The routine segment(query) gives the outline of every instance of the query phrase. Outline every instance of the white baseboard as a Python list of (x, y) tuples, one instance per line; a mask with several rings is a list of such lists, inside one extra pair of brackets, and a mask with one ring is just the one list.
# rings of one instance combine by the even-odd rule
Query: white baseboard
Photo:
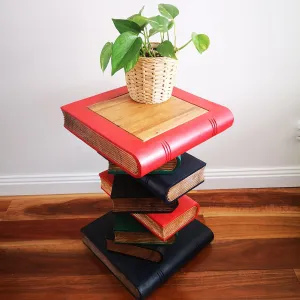
[[(86, 173), (79, 173), (75, 174), (50, 174), (32, 175), (0, 176), (0, 196), (16, 195), (60, 194), (77, 193), (101, 193), (100, 184), (98, 174)], [(293, 167), (267, 168), (251, 168), (229, 169), (207, 169), (205, 173), (205, 182), (196, 189), (222, 189), (245, 188), (280, 187), (293, 187), (300, 186), (300, 165)]]

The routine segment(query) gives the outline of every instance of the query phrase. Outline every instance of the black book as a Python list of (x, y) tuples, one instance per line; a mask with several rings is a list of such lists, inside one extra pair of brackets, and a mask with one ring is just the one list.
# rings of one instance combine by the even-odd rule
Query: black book
[(108, 268), (125, 286), (138, 300), (146, 297), (162, 284), (192, 258), (203, 248), (209, 244), (213, 239), (213, 232), (206, 226), (196, 219), (180, 230), (175, 242), (165, 247), (162, 261), (158, 263), (138, 258), (109, 251), (106, 246), (106, 237), (113, 235), (114, 218), (113, 213), (110, 212), (81, 229), (83, 236), (83, 241), (87, 246)]
[[(181, 157), (181, 164), (180, 168), (176, 169), (172, 174), (164, 175), (156, 175), (148, 174), (143, 177), (135, 179), (145, 186), (151, 192), (157, 197), (169, 203), (180, 197), (200, 184), (204, 181), (204, 170), (206, 163), (187, 153), (184, 153)], [(116, 176), (122, 176), (121, 174)]]
[(115, 175), (110, 196), (113, 203), (113, 211), (116, 212), (146, 213), (166, 213), (174, 211), (178, 205), (178, 201), (174, 201), (171, 203), (166, 203), (160, 199), (155, 196), (151, 191), (144, 187), (141, 183), (137, 182), (134, 178), (128, 175)]

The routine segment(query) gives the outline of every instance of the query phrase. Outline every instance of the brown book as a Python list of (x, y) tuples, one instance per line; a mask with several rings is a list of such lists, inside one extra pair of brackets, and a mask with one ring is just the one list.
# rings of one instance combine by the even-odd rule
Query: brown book
[(142, 245), (120, 244), (116, 243), (112, 240), (106, 238), (106, 242), (107, 250), (114, 252), (120, 253), (126, 255), (132, 256), (153, 262), (159, 262), (162, 260), (165, 247), (163, 246), (150, 246), (152, 245), (146, 246), (147, 245), (141, 246)]
[(116, 243), (125, 244), (142, 244), (146, 245), (150, 244), (157, 245), (159, 244), (164, 245), (173, 244), (175, 241), (175, 236), (171, 237), (169, 240), (163, 241), (158, 238), (150, 232), (132, 232), (120, 231), (116, 231), (114, 232), (115, 236), (115, 241)]
[(175, 240), (175, 236), (171, 237), (169, 240), (163, 241), (154, 235), (144, 226), (132, 216), (128, 213), (114, 213), (114, 239), (116, 243), (120, 243), (143, 244), (160, 244), (158, 245), (167, 244), (172, 244)]

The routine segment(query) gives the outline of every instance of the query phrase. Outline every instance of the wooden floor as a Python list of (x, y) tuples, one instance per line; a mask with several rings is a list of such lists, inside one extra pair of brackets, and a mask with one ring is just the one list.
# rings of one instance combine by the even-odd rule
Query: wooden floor
[[(199, 202), (202, 208), (201, 212), (206, 224), (215, 232), (215, 241), (167, 282), (164, 286), (154, 292), (150, 299), (281, 299), (300, 299), (300, 223), (300, 188), (296, 189), (264, 189), (213, 191), (206, 191), (190, 193), (191, 197)], [(87, 249), (80, 240), (80, 228), (110, 209), (110, 200), (104, 195), (54, 195), (48, 196), (4, 197), (0, 199), (0, 299), (6, 300), (41, 299), (82, 299), (86, 300), (97, 299), (132, 299), (129, 293)]]

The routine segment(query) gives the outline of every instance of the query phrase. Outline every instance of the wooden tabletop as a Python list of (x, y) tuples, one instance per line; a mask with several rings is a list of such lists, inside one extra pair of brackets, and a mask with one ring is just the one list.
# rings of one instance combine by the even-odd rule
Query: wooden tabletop
[[(153, 293), (150, 299), (273, 299), (300, 299), (300, 232), (300, 188), (290, 189), (260, 189), (192, 192), (188, 194), (201, 204), (201, 218), (215, 232), (215, 242), (199, 254), (161, 287)], [(97, 299), (133, 299), (115, 277), (97, 260), (81, 242), (79, 229), (111, 208), (111, 202), (106, 195), (79, 195), (8, 197), (0, 197), (0, 299), (6, 300), (41, 299), (82, 299), (86, 300)]]

